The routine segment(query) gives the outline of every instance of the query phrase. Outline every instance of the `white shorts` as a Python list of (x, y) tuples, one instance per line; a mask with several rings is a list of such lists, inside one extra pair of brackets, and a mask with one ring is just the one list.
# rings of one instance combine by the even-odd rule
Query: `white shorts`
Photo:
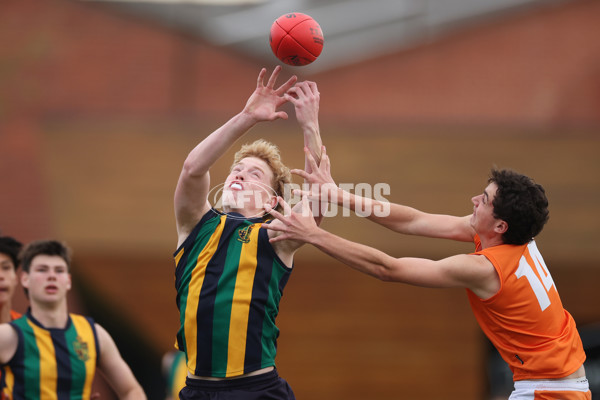
[(591, 394), (589, 390), (589, 384), (587, 378), (576, 378), (578, 379), (555, 380), (524, 380), (514, 382), (514, 389), (508, 400), (529, 400), (556, 399), (591, 400)]

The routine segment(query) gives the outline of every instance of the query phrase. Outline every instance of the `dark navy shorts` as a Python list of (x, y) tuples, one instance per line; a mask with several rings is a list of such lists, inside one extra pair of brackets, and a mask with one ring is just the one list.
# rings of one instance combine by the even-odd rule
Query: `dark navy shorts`
[(278, 375), (277, 370), (273, 370), (269, 372), (254, 376), (234, 379), (215, 381), (186, 378), (186, 386), (180, 391), (179, 396), (180, 400), (291, 400), (295, 400), (294, 394), (288, 383)]

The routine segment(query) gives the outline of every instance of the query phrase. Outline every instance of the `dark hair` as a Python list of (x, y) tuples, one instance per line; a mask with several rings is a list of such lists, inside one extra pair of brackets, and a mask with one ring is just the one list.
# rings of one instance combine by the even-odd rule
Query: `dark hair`
[(70, 269), (71, 259), (71, 251), (63, 242), (52, 240), (37, 240), (39, 241), (34, 241), (26, 245), (22, 251), (20, 257), (24, 271), (29, 273), (32, 260), (37, 256), (40, 255), (59, 256), (65, 260), (68, 269)]
[(2, 236), (0, 239), (0, 253), (5, 254), (10, 257), (13, 263), (15, 270), (19, 267), (19, 253), (23, 247), (22, 243), (11, 237), (7, 236)]
[(495, 217), (504, 220), (508, 225), (508, 229), (502, 236), (504, 244), (512, 244), (521, 245), (529, 242), (540, 232), (549, 218), (548, 203), (544, 188), (528, 177), (510, 170), (502, 170), (492, 169), (488, 183), (496, 183), (497, 191), (492, 203)]

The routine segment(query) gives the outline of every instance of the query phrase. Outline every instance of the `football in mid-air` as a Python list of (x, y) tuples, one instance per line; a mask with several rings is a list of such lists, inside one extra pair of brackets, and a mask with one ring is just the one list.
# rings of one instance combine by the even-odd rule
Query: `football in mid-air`
[(275, 20), (271, 27), (269, 40), (271, 48), (276, 57), (286, 64), (294, 66), (302, 66), (307, 65), (315, 61), (322, 51), (324, 43), (324, 37), (320, 26), (313, 18), (308, 15), (296, 12), (285, 14)]

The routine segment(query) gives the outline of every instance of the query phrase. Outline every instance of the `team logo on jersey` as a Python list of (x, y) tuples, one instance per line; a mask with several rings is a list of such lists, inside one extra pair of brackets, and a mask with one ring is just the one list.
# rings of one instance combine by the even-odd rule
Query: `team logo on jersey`
[(76, 354), (79, 359), (84, 362), (88, 361), (90, 359), (89, 354), (89, 352), (88, 343), (83, 341), (79, 335), (73, 343), (73, 347)]
[(250, 234), (252, 230), (254, 227), (254, 225), (251, 225), (238, 231), (238, 236), (237, 240), (243, 243), (249, 243), (250, 241)]

